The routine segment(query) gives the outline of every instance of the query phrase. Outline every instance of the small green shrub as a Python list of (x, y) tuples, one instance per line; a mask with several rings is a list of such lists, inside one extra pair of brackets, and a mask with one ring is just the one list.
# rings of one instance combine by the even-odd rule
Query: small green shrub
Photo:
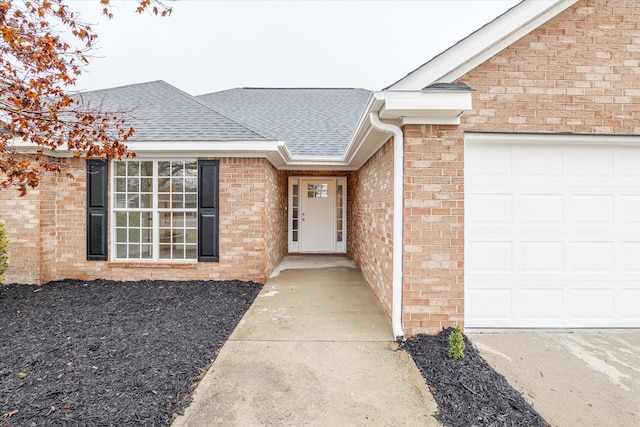
[(8, 249), (9, 241), (6, 235), (6, 228), (3, 222), (0, 222), (0, 283), (4, 282), (3, 281), (3, 276), (4, 272), (8, 269), (9, 265), (9, 260)]
[(449, 350), (448, 355), (450, 359), (459, 359), (464, 358), (464, 353), (465, 345), (462, 333), (458, 325), (455, 330), (450, 333), (449, 338)]

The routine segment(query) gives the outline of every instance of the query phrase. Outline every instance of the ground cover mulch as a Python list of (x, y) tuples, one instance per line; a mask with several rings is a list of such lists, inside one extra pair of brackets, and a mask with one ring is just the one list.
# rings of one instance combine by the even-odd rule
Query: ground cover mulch
[(99, 280), (89, 282), (67, 280), (48, 283), (42, 287), (33, 285), (0, 285), (0, 426), (169, 426), (176, 415), (183, 412), (197, 383), (257, 295), (262, 284), (236, 281), (215, 282), (209, 281), (160, 281), (118, 282)]
[(481, 426), (548, 427), (549, 425), (524, 399), (521, 394), (510, 386), (504, 377), (493, 370), (479, 354), (477, 350), (465, 335), (465, 358), (454, 360), (448, 358), (449, 344), (449, 336), (454, 329), (448, 328), (434, 336), (426, 335), (419, 335), (404, 342), (402, 346), (413, 358), (426, 381), (438, 407), (436, 418), (446, 426), (457, 427)]

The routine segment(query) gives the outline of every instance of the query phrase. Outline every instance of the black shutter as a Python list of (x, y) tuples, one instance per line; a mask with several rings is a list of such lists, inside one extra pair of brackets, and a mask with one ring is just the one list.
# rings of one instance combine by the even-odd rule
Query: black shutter
[(87, 173), (87, 252), (87, 260), (108, 260), (108, 255), (107, 245), (108, 237), (108, 163), (104, 161), (91, 159), (87, 159), (87, 163), (86, 167)]
[(218, 204), (219, 196), (219, 160), (198, 160), (198, 261), (205, 262), (219, 262), (219, 208)]

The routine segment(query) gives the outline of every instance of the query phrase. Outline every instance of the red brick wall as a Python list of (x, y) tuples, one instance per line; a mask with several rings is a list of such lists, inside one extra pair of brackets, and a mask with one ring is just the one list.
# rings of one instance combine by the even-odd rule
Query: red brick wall
[(18, 192), (12, 189), (0, 190), (0, 221), (5, 223), (7, 236), (9, 240), (8, 252), (10, 257), (10, 264), (4, 276), (6, 282), (11, 283), (19, 280), (30, 283), (39, 282), (41, 273), (40, 268), (41, 256), (40, 201), (43, 193), (47, 194), (47, 185), (43, 182), (37, 190), (30, 190), (25, 197), (18, 197)]
[(391, 314), (392, 301), (393, 247), (393, 143), (389, 140), (358, 172), (353, 190), (352, 219), (352, 244), (351, 255), (389, 315)]
[(468, 130), (523, 132), (556, 132), (640, 134), (640, 8), (637, 1), (623, 0), (582, 0), (501, 52), (460, 79), (473, 89), (473, 111), (463, 116), (464, 128)]
[[(238, 279), (264, 282), (271, 269), (278, 263), (286, 248), (286, 232), (284, 242), (276, 239), (286, 225), (277, 216), (278, 205), (282, 203), (276, 170), (266, 159), (220, 158), (220, 263), (156, 263), (152, 264), (96, 261), (86, 261), (85, 225), (86, 213), (85, 174), (81, 167), (74, 171), (75, 180), (49, 175), (42, 182), (39, 187), (24, 198), (19, 198), (16, 192), (0, 190), (0, 219), (6, 223), (9, 230), (11, 265), (6, 274), (7, 282), (30, 283), (45, 283), (51, 280), (70, 278), (89, 280), (97, 278), (120, 280), (164, 279), (179, 280), (211, 279), (215, 280)], [(71, 160), (75, 166), (81, 166), (80, 160)]]
[(288, 247), (287, 240), (287, 212), (285, 209), (288, 205), (286, 196), (287, 190), (286, 180), (281, 179), (280, 175), (276, 169), (269, 163), (267, 163), (265, 176), (266, 180), (266, 223), (267, 227), (266, 234), (266, 259), (265, 276), (268, 278), (287, 252)]
[(464, 131), (519, 132), (554, 132), (632, 134), (640, 134), (640, 9), (634, 1), (614, 0), (582, 0), (459, 79), (473, 89), (473, 110), (463, 116), (461, 126), (405, 126), (405, 237), (404, 272), (404, 323), (407, 336), (424, 332), (436, 333), (443, 327), (463, 323), (464, 282), (463, 225), (464, 218), (463, 193)]
[(462, 132), (455, 126), (408, 125), (404, 129), (405, 140), (404, 221), (403, 290), (403, 322), (407, 336), (419, 333), (437, 334), (443, 327), (462, 325), (464, 305), (464, 221), (463, 145)]

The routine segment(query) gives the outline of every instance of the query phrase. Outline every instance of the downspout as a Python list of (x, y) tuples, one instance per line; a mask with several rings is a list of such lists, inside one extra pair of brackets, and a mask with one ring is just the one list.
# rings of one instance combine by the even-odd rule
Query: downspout
[(372, 126), (377, 130), (393, 135), (393, 164), (394, 168), (393, 183), (394, 193), (393, 202), (394, 202), (393, 213), (394, 220), (393, 227), (393, 263), (392, 286), (392, 326), (394, 337), (398, 342), (404, 340), (404, 334), (402, 320), (403, 278), (403, 230), (404, 216), (403, 212), (404, 182), (404, 158), (403, 151), (404, 139), (403, 132), (398, 126), (391, 124), (382, 122), (376, 112), (370, 112), (370, 119)]

